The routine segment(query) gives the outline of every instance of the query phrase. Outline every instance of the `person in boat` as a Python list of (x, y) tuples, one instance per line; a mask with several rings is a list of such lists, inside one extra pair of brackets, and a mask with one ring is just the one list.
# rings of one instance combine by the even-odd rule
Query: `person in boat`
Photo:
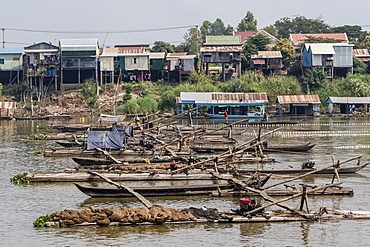
[(172, 171), (177, 170), (177, 167), (175, 162), (171, 162), (173, 163), (170, 163), (170, 170)]
[(308, 162), (304, 162), (302, 165), (302, 169), (310, 169), (314, 168), (315, 162), (311, 161), (306, 161)]
[[(248, 198), (241, 198), (240, 200), (239, 198), (240, 208), (235, 211), (238, 215), (244, 215), (250, 211), (251, 211), (259, 207), (261, 207), (261, 205), (258, 205), (255, 200), (256, 199), (251, 199), (251, 200)], [(263, 209), (251, 214), (252, 215), (262, 214), (263, 213)]]

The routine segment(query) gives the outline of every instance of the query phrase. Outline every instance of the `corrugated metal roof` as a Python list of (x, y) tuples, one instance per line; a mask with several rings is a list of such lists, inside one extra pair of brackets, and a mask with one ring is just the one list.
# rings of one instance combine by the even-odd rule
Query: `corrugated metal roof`
[(307, 38), (307, 36), (311, 36), (317, 38), (327, 38), (339, 40), (343, 40), (340, 42), (345, 43), (349, 43), (346, 33), (320, 33), (318, 34), (290, 34), (290, 38), (293, 43), (295, 44), (304, 43), (304, 42)]
[(94, 38), (89, 38), (91, 39), (61, 39), (59, 40), (59, 44), (61, 48), (62, 51), (67, 51), (86, 50), (95, 50), (98, 44), (98, 39)]
[(149, 54), (149, 58), (152, 59), (164, 59), (165, 57), (165, 52), (150, 52)]
[(195, 55), (187, 55), (183, 56), (180, 56), (179, 59), (193, 59), (197, 56)]
[(357, 57), (368, 57), (370, 56), (369, 53), (368, 49), (353, 49), (353, 55)]
[(240, 37), (241, 42), (245, 42), (248, 38), (253, 36), (259, 32), (257, 31), (234, 31), (234, 35), (239, 35)]
[(0, 50), (0, 54), (21, 54), (23, 53), (23, 49), (21, 48), (1, 48)]
[(258, 65), (256, 64), (262, 65), (266, 63), (265, 59), (254, 59), (252, 60), (253, 64)]
[(221, 36), (206, 36), (206, 43), (203, 45), (242, 45), (241, 40), (240, 42), (240, 37), (238, 34), (237, 36), (233, 35), (227, 35), (223, 36), (219, 35)]
[(251, 55), (251, 58), (282, 58), (281, 52), (279, 51), (258, 51), (258, 54)]
[(329, 97), (326, 101), (326, 103), (341, 104), (370, 104), (370, 97)]
[(200, 47), (200, 51), (203, 52), (241, 52), (243, 50), (241, 45), (239, 46), (234, 45), (232, 46), (204, 46)]
[(178, 103), (184, 102), (193, 102), (197, 104), (236, 104), (234, 105), (243, 104), (254, 104), (258, 103), (263, 104), (268, 102), (267, 93), (229, 93), (207, 92), (180, 92), (180, 99)]
[(308, 103), (319, 104), (321, 103), (319, 98), (318, 95), (278, 95), (277, 98), (277, 103), (282, 104), (286, 104), (303, 103)]
[(333, 44), (327, 43), (315, 43), (313, 44), (305, 44), (305, 46), (307, 50), (311, 49), (313, 55), (314, 54), (333, 54), (334, 56), (335, 52), (333, 46)]
[(168, 52), (167, 57), (178, 57), (187, 55), (187, 52), (182, 52), (184, 53), (169, 53)]

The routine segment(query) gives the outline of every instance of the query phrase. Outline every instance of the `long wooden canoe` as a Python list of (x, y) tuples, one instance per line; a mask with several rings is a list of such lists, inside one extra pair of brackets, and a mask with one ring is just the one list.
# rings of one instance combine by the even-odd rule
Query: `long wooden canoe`
[[(93, 158), (77, 157), (73, 157), (72, 160), (78, 164), (83, 166), (88, 165), (108, 165), (115, 164), (115, 162), (114, 161), (109, 159)], [(147, 163), (145, 164), (152, 163), (170, 163), (174, 160), (177, 160), (177, 158), (172, 158), (174, 159), (122, 159), (118, 159), (123, 163), (134, 164), (143, 163)]]
[[(197, 185), (175, 186), (163, 186), (141, 187), (131, 187), (134, 191), (139, 193), (143, 196), (171, 196), (194, 195), (208, 195), (214, 192), (221, 190), (228, 190), (233, 188), (236, 186), (229, 184), (211, 184), (207, 185)], [(110, 188), (88, 187), (84, 186), (74, 183), (77, 188), (83, 193), (92, 197), (134, 197), (131, 193), (123, 189), (114, 188)]]
[[(198, 185), (176, 186), (131, 187), (135, 191), (146, 197), (161, 196), (177, 196), (200, 195), (227, 196), (241, 196), (245, 195), (246, 191), (240, 190), (235, 190), (235, 186), (230, 184), (211, 184), (209, 185)], [(86, 195), (93, 197), (134, 197), (131, 193), (123, 189), (103, 187), (87, 187), (74, 183), (77, 188)], [(285, 196), (297, 194), (302, 192), (302, 186), (279, 186), (265, 190), (266, 194), (272, 196)], [(311, 195), (353, 195), (353, 188), (333, 187), (311, 193)], [(247, 192), (254, 195), (258, 195), (251, 192)]]
[[(279, 174), (283, 175), (296, 174), (303, 174), (312, 171), (316, 170), (318, 168), (308, 168), (304, 169), (237, 169), (238, 174), (245, 174), (259, 172), (265, 174)], [(369, 163), (365, 163), (361, 165), (360, 165), (344, 167), (340, 167), (340, 169), (338, 169), (338, 173), (341, 174), (346, 174), (355, 173), (361, 170), (366, 167)], [(334, 168), (327, 168), (329, 169), (322, 170), (317, 172), (316, 174), (334, 174)], [(222, 171), (222, 168), (218, 170)]]
[[(290, 145), (286, 144), (282, 145), (268, 145), (267, 147), (263, 147), (263, 151), (266, 152), (304, 152), (310, 150), (316, 145), (309, 142), (308, 143), (302, 144)], [(189, 148), (196, 152), (201, 153), (213, 153), (224, 152), (229, 150), (228, 146), (221, 147), (209, 146), (192, 146)], [(251, 149), (246, 149), (246, 152), (251, 152), (255, 151), (255, 148), (249, 148)]]

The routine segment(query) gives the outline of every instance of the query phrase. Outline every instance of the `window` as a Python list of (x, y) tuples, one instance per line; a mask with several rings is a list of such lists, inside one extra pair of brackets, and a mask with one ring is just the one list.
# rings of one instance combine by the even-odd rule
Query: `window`
[(133, 64), (137, 64), (137, 58), (133, 58)]
[(4, 59), (2, 58), (0, 58), (0, 64), (4, 64)]

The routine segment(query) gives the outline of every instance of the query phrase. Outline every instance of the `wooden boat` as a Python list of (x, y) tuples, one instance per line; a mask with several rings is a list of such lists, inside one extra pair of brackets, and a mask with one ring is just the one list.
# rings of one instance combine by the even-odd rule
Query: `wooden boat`
[(71, 141), (56, 141), (57, 144), (63, 147), (81, 147), (85, 144), (83, 143), (79, 143)]
[[(78, 164), (83, 166), (88, 165), (108, 165), (115, 164), (115, 161), (109, 159), (91, 158), (77, 157), (73, 157), (72, 160)], [(143, 163), (147, 163), (145, 164), (152, 163), (156, 163), (154, 164), (161, 163), (169, 163), (173, 161), (173, 160), (177, 160), (177, 158), (172, 158), (174, 159), (126, 159), (118, 160), (124, 163), (132, 164)]]
[[(79, 156), (91, 156), (89, 155), (95, 156), (102, 155), (102, 152), (99, 151), (94, 149), (95, 150), (85, 150), (79, 147), (75, 147), (77, 148), (51, 148), (43, 150), (42, 153), (45, 157), (56, 157)], [(148, 156), (161, 155), (159, 151), (151, 150), (139, 150), (141, 149), (136, 150), (126, 149), (128, 150), (121, 149), (117, 149), (115, 150), (111, 150), (108, 152), (112, 155), (117, 156)], [(189, 156), (190, 154), (191, 153), (185, 151), (183, 152), (176, 152), (176, 155), (185, 155)], [(165, 151), (164, 151), (163, 155), (171, 155), (171, 154)]]
[[(155, 196), (177, 196), (200, 195), (227, 196), (240, 196), (245, 195), (246, 191), (242, 190), (235, 190), (235, 186), (230, 184), (211, 184), (209, 185), (198, 185), (176, 186), (130, 187), (130, 188), (146, 197)], [(131, 193), (123, 189), (116, 188), (90, 187), (92, 186), (87, 187), (74, 183), (77, 188), (83, 193), (92, 197), (134, 197)], [(302, 192), (302, 186), (293, 185), (288, 187), (284, 186), (279, 186), (265, 190), (266, 194), (270, 196), (285, 196), (297, 194)], [(325, 190), (319, 190), (309, 194), (312, 195), (322, 195), (324, 191), (324, 195), (353, 195), (353, 188), (333, 187)], [(258, 194), (251, 192), (247, 192), (254, 196), (258, 196)]]
[[(316, 170), (318, 168), (307, 168), (303, 169), (237, 169), (236, 172), (240, 174), (245, 174), (259, 172), (263, 174), (279, 174), (283, 175), (296, 174), (303, 174), (312, 171)], [(355, 173), (361, 170), (366, 167), (369, 163), (365, 163), (365, 164), (353, 166), (344, 167), (340, 167), (337, 172), (340, 174), (346, 174)], [(329, 169), (322, 170), (317, 172), (316, 174), (334, 174), (334, 168), (327, 168)], [(219, 168), (219, 171), (222, 171), (222, 168)]]
[[(192, 171), (187, 174), (182, 173), (178, 174), (157, 174), (148, 172), (142, 173), (104, 173), (106, 177), (107, 177), (113, 181), (166, 181), (189, 180), (215, 180), (215, 178), (212, 174), (199, 171)], [(90, 174), (86, 172), (66, 171), (67, 172), (53, 173), (35, 173), (29, 174), (25, 176), (25, 180), (32, 182), (80, 182), (101, 181), (102, 179), (96, 176)], [(228, 178), (232, 178), (232, 175), (227, 174), (222, 177)]]
[[(269, 145), (266, 147), (262, 147), (263, 152), (304, 152), (310, 150), (316, 145), (309, 142), (308, 143), (302, 144), (291, 145), (287, 144), (277, 145)], [(189, 146), (191, 147), (189, 148), (198, 153), (216, 153), (225, 152), (229, 150), (229, 147), (225, 146), (223, 147), (203, 146)], [(256, 148), (245, 149), (246, 152), (254, 152)]]
[(19, 121), (17, 120), (45, 120), (48, 118), (44, 117), (16, 117), (12, 119)]
[[(292, 145), (288, 144), (272, 145), (268, 145), (265, 147), (263, 147), (263, 151), (266, 152), (279, 152), (283, 151), (288, 152), (303, 152), (307, 151), (311, 149), (316, 145), (309, 142), (308, 143), (302, 144), (298, 144)], [(249, 151), (254, 151), (254, 149), (249, 149), (251, 150), (246, 150)]]
[[(196, 195), (208, 195), (219, 190), (226, 190), (234, 188), (234, 185), (228, 184), (210, 184), (208, 185), (197, 185), (175, 186), (162, 186), (140, 187), (132, 187), (130, 188), (139, 193), (143, 196), (173, 196)], [(127, 190), (115, 188), (108, 188), (88, 187), (84, 186), (74, 183), (77, 188), (82, 192), (87, 195), (93, 197), (133, 197), (133, 195), (129, 192)]]

